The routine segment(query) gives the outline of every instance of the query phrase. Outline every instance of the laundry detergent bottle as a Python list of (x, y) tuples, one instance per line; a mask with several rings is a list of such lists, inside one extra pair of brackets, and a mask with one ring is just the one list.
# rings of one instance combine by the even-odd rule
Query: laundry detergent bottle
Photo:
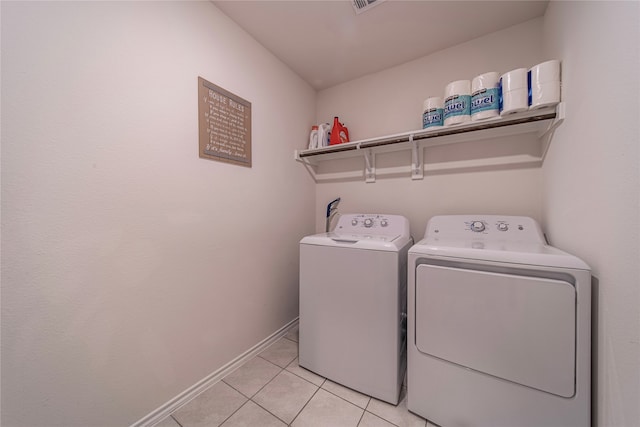
[(318, 126), (314, 125), (310, 133), (309, 145), (308, 148), (311, 149), (315, 149), (319, 148), (319, 135)]
[(349, 137), (348, 130), (346, 126), (339, 122), (339, 118), (336, 116), (334, 119), (333, 127), (331, 132), (330, 141), (330, 145), (335, 145), (347, 142), (349, 142)]

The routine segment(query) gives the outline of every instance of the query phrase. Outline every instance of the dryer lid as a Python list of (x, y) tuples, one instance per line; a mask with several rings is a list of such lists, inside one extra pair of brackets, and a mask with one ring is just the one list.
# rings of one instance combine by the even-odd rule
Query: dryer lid
[(514, 242), (546, 243), (543, 233), (538, 223), (532, 218), (520, 216), (478, 215), (446, 215), (432, 217), (428, 222), (424, 237), (467, 240), (474, 239), (492, 241), (496, 240)]
[(416, 244), (409, 253), (483, 261), (490, 261), (550, 267), (590, 270), (589, 266), (578, 258), (552, 246), (547, 245), (539, 224), (532, 218), (520, 216), (478, 215), (447, 215), (432, 217), (428, 222), (424, 239)]
[(410, 249), (410, 254), (483, 261), (489, 261), (560, 268), (567, 268), (583, 270), (590, 270), (589, 266), (582, 260), (557, 248), (542, 243), (522, 242), (492, 241), (477, 239), (470, 239), (466, 240), (456, 239), (426, 238), (419, 242)]

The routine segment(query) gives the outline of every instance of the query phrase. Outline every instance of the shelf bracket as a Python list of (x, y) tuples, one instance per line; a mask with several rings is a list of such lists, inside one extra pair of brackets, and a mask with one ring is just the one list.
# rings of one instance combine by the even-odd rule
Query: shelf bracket
[(299, 162), (303, 164), (305, 168), (314, 181), (315, 182), (317, 182), (317, 174), (313, 164), (311, 163), (307, 160), (300, 157), (299, 154), (298, 150), (294, 150), (294, 159)]
[(365, 183), (373, 183), (376, 181), (375, 168), (375, 155), (372, 149), (367, 149), (364, 151), (365, 165)]
[(419, 180), (423, 179), (424, 175), (423, 158), (423, 150), (419, 148), (419, 143), (415, 141), (412, 133), (409, 137), (409, 141), (411, 144), (412, 157), (411, 170), (411, 176), (412, 180)]
[(561, 101), (556, 107), (556, 117), (551, 122), (548, 127), (544, 131), (540, 132), (538, 136), (542, 144), (541, 161), (544, 161), (552, 138), (555, 131), (558, 126), (562, 124), (565, 118), (566, 111), (565, 110), (565, 103)]

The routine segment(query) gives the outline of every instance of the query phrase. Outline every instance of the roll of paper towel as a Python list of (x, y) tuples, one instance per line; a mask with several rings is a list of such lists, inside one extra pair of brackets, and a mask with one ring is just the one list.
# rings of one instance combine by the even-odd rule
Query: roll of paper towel
[(432, 128), (437, 128), (443, 126), (443, 99), (440, 97), (430, 97), (424, 101), (423, 106), (423, 113), (422, 117), (423, 123), (423, 129)]
[(498, 116), (499, 114), (499, 74), (496, 72), (488, 72), (475, 77), (472, 81), (471, 88), (472, 92), (471, 103), (471, 119), (475, 121)]
[(444, 121), (444, 125), (447, 126), (463, 123), (470, 120), (471, 85), (470, 80), (460, 80), (449, 83), (445, 88)]
[(525, 111), (528, 109), (528, 94), (527, 69), (521, 68), (509, 72), (502, 75), (500, 79), (501, 96), (502, 98), (500, 115), (502, 116), (518, 112)]
[(529, 98), (528, 102), (531, 109), (541, 108), (555, 105), (560, 102), (560, 61), (556, 60), (550, 60), (537, 65), (531, 68), (528, 73), (529, 85)]

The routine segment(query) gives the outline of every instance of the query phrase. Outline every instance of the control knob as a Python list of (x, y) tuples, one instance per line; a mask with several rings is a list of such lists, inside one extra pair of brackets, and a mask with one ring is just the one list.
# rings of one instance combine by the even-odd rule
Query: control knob
[(507, 231), (508, 229), (508, 224), (504, 223), (499, 223), (497, 226), (498, 230), (501, 231)]
[(368, 228), (372, 227), (373, 223), (373, 220), (370, 218), (366, 218), (364, 221), (364, 226)]
[(356, 219), (352, 219), (351, 223), (353, 227), (354, 226), (357, 226), (358, 222), (358, 220)]
[(380, 223), (381, 226), (383, 227), (387, 227), (388, 225), (388, 221), (386, 219), (382, 219)]
[(485, 226), (483, 222), (479, 221), (473, 221), (471, 224), (471, 230), (475, 232), (481, 232), (485, 230)]

